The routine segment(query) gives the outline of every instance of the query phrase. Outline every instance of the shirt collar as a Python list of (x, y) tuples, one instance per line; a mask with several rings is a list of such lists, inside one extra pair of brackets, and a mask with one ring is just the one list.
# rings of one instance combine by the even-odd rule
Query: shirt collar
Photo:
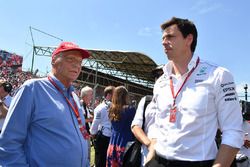
[(198, 57), (197, 55), (193, 55), (193, 56), (188, 65), (188, 71), (189, 71), (193, 68), (195, 68)]
[(68, 90), (69, 93), (75, 90), (74, 89), (74, 88), (71, 84), (70, 87), (68, 89), (64, 86), (62, 82), (55, 77), (51, 72), (49, 75), (59, 88), (63, 91), (64, 91), (64, 92)]
[[(169, 61), (163, 68), (164, 75), (165, 74), (169, 75), (168, 76), (172, 75), (173, 62), (171, 61)], [(188, 64), (188, 71), (189, 71), (196, 66), (196, 64), (198, 57), (197, 55), (193, 55), (193, 56), (189, 63)]]

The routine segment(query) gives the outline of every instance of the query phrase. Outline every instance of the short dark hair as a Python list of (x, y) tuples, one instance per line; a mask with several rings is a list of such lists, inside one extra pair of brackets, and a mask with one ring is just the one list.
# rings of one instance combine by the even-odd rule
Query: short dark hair
[(195, 25), (194, 24), (194, 23), (187, 19), (178, 18), (176, 17), (172, 17), (171, 19), (163, 23), (161, 26), (162, 31), (163, 31), (167, 28), (172, 25), (177, 25), (178, 28), (182, 34), (185, 39), (189, 34), (192, 34), (193, 36), (193, 40), (191, 46), (191, 51), (194, 52), (197, 44), (198, 33)]
[(7, 82), (8, 81), (1, 80), (0, 82), (0, 86), (3, 86), (4, 91), (8, 93), (10, 93), (12, 91), (12, 87), (11, 83)]
[(113, 86), (107, 86), (104, 90), (104, 96), (105, 98), (108, 94), (112, 94), (114, 89), (116, 88)]
[(164, 73), (163, 70), (163, 65), (159, 65), (161, 66), (157, 66), (153, 71), (152, 69), (152, 76), (156, 79), (157, 79)]

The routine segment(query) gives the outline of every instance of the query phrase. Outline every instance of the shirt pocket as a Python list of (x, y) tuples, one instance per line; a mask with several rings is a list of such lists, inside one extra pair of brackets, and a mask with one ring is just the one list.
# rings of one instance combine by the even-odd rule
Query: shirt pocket
[(181, 108), (184, 110), (191, 111), (189, 112), (194, 112), (194, 114), (197, 112), (202, 112), (207, 108), (208, 98), (208, 89), (204, 87), (187, 87), (185, 91), (183, 91), (182, 96), (180, 103)]

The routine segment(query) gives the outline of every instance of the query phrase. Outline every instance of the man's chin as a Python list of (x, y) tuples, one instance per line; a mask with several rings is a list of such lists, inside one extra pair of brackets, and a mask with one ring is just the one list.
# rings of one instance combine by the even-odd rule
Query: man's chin
[(172, 55), (168, 53), (168, 55), (166, 52), (168, 60), (172, 60), (173, 58), (173, 56)]
[(71, 82), (75, 81), (78, 77), (79, 76), (75, 76), (71, 75), (69, 79), (71, 80)]

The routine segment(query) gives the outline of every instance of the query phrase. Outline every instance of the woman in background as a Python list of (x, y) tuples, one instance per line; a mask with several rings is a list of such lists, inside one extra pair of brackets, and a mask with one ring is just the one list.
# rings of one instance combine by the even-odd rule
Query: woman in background
[(123, 86), (120, 86), (116, 87), (113, 93), (112, 102), (111, 107), (109, 111), (109, 117), (111, 121), (112, 127), (112, 134), (110, 140), (109, 146), (107, 152), (107, 167), (121, 167), (122, 165), (123, 157), (125, 149), (127, 142), (135, 140), (134, 139), (134, 137), (131, 131), (130, 127), (136, 111), (134, 107), (129, 105), (129, 98), (127, 89)]

